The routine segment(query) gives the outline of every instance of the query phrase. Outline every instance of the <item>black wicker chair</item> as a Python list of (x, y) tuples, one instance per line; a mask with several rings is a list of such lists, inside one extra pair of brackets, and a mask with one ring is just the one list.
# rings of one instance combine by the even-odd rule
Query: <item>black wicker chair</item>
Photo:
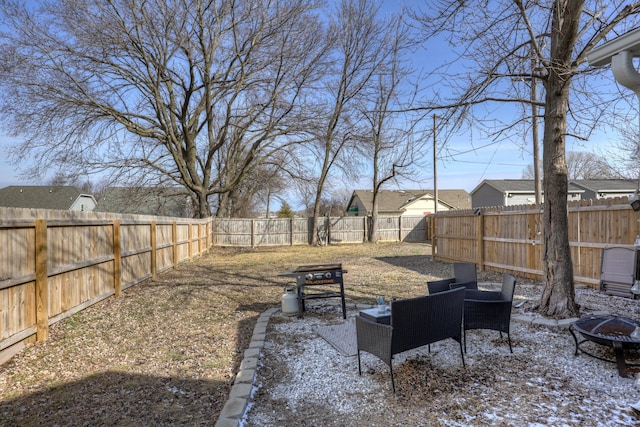
[(510, 337), (510, 323), (514, 291), (516, 283), (516, 279), (508, 273), (504, 273), (503, 278), (501, 291), (492, 291), (466, 290), (465, 294), (464, 313), (464, 348), (466, 353), (466, 331), (476, 329), (486, 329), (499, 331), (501, 338), (504, 331), (507, 335), (510, 352), (513, 353)]
[(359, 316), (356, 317), (358, 372), (362, 374), (360, 352), (365, 351), (376, 356), (389, 366), (393, 390), (395, 394), (395, 384), (392, 365), (393, 355), (449, 338), (456, 340), (459, 344), (462, 361), (465, 366), (462, 342), (462, 321), (465, 289), (460, 288), (431, 295), (414, 298), (391, 301), (391, 326), (372, 322)]
[(459, 287), (463, 287), (469, 289), (477, 290), (477, 268), (475, 263), (453, 263), (454, 271), (454, 277), (452, 278), (426, 282), (429, 294), (432, 294)]

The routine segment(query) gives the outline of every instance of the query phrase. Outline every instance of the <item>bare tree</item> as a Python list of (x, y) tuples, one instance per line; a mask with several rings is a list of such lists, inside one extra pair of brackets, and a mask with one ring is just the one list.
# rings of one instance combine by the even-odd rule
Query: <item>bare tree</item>
[(568, 175), (569, 179), (596, 179), (619, 178), (613, 169), (608, 163), (606, 159), (592, 152), (574, 151), (570, 151), (566, 153), (567, 159)]
[(354, 129), (358, 124), (354, 116), (356, 101), (364, 92), (380, 62), (380, 37), (384, 29), (377, 19), (379, 7), (374, 0), (342, 0), (338, 5), (329, 30), (334, 48), (330, 54), (333, 61), (330, 73), (333, 73), (325, 82), (323, 90), (318, 93), (317, 115), (318, 119), (316, 127), (311, 131), (315, 140), (314, 150), (309, 159), (315, 158), (313, 168), (318, 170), (314, 196), (312, 244), (317, 244), (318, 219), (320, 215), (324, 189), (331, 176), (332, 169), (340, 162), (341, 158), (348, 164), (345, 152), (354, 146)]
[(624, 121), (627, 126), (620, 130), (620, 138), (609, 145), (603, 156), (603, 158), (614, 172), (616, 178), (638, 180), (640, 175), (640, 129), (628, 126), (628, 121)]
[(201, 217), (210, 216), (209, 196), (220, 195), (221, 206), (247, 175), (276, 152), (297, 141), (294, 135), (302, 132), (306, 121), (305, 95), (318, 75), (318, 61), (325, 54), (320, 21), (313, 15), (317, 3), (304, 0), (173, 1), (97, 0), (53, 0), (22, 6), (20, 1), (2, 0), (0, 12), (3, 21), (0, 50), (3, 126), (26, 139), (15, 155), (35, 159), (32, 173), (54, 165), (81, 172), (114, 171), (123, 179), (142, 179), (162, 186), (167, 180), (188, 190)]
[[(620, 0), (607, 3), (597, 0), (585, 4), (582, 0), (555, 0), (551, 2), (514, 0), (467, 2), (438, 2), (437, 7), (430, 3), (428, 10), (416, 15), (429, 37), (439, 34), (449, 37), (452, 46), (462, 46), (459, 59), (465, 64), (465, 72), (452, 77), (450, 64), (446, 65), (448, 73), (446, 82), (451, 82), (454, 94), (448, 102), (440, 98), (432, 105), (447, 107), (459, 122), (477, 116), (474, 106), (496, 102), (521, 104), (536, 102), (527, 94), (519, 94), (513, 84), (514, 79), (529, 78), (543, 83), (545, 101), (538, 104), (544, 111), (543, 164), (545, 201), (543, 222), (544, 234), (544, 253), (543, 258), (545, 286), (540, 302), (540, 312), (552, 316), (570, 316), (577, 315), (571, 255), (569, 244), (567, 208), (568, 172), (565, 151), (567, 137), (587, 138), (597, 122), (616, 99), (602, 99), (596, 89), (586, 90), (587, 85), (575, 78), (592, 71), (586, 66), (585, 53), (612, 33), (614, 29), (622, 31), (637, 25), (640, 2), (629, 3)], [(507, 121), (497, 133), (507, 134), (514, 129), (514, 124)]]
[[(568, 151), (566, 154), (566, 159), (568, 174), (568, 179), (612, 179), (621, 178), (621, 176), (605, 157), (592, 152), (576, 151)], [(522, 179), (534, 179), (534, 173), (533, 166), (530, 163), (523, 172)]]
[(245, 177), (233, 190), (226, 194), (224, 208), (218, 208), (218, 216), (237, 217), (249, 218), (257, 216), (264, 209), (266, 217), (269, 217), (270, 209), (270, 199), (278, 194), (286, 187), (280, 164), (275, 161), (283, 157), (275, 155), (272, 159), (257, 166), (249, 173)]
[(96, 184), (86, 177), (81, 177), (74, 174), (69, 175), (63, 171), (59, 170), (50, 178), (46, 181), (46, 185), (51, 186), (73, 186), (78, 188), (85, 193), (96, 196), (96, 192), (102, 191), (100, 183)]
[(380, 190), (389, 182), (411, 173), (411, 169), (415, 164), (415, 154), (421, 152), (422, 144), (413, 137), (412, 132), (416, 123), (407, 111), (410, 106), (404, 94), (410, 89), (409, 78), (412, 70), (408, 68), (405, 56), (412, 44), (408, 28), (403, 22), (402, 17), (398, 15), (386, 21), (385, 38), (379, 49), (383, 56), (381, 62), (373, 77), (369, 96), (359, 103), (359, 109), (364, 119), (363, 129), (367, 130), (359, 147), (370, 163), (372, 171), (372, 213), (370, 220), (368, 240), (373, 243), (377, 242), (378, 207)]

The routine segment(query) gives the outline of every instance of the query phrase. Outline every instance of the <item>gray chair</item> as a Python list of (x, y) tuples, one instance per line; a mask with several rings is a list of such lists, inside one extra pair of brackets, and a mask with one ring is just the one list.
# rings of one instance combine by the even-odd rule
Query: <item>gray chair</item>
[(467, 289), (477, 290), (477, 268), (475, 263), (453, 263), (454, 273), (454, 277), (451, 278), (427, 282), (427, 286), (429, 294), (432, 294), (459, 287), (463, 287)]
[(511, 275), (507, 273), (503, 273), (503, 278), (501, 291), (492, 291), (470, 290), (465, 290), (464, 313), (464, 348), (466, 353), (466, 331), (477, 329), (499, 330), (501, 338), (504, 331), (507, 335), (510, 352), (513, 353), (510, 337), (510, 323), (513, 297), (516, 283), (516, 279)]
[(449, 338), (456, 340), (459, 344), (463, 366), (465, 366), (462, 342), (462, 321), (465, 289), (460, 288), (445, 291), (432, 295), (393, 301), (391, 303), (391, 325), (386, 325), (373, 322), (360, 316), (356, 317), (358, 372), (362, 374), (360, 353), (364, 351), (376, 356), (389, 366), (393, 390), (395, 394), (395, 382), (393, 372), (392, 361), (394, 355), (408, 350), (420, 347)]
[(634, 283), (636, 263), (634, 259), (636, 255), (634, 249), (621, 247), (606, 247), (602, 251), (600, 274), (600, 289), (610, 295), (629, 297), (635, 297), (631, 290)]

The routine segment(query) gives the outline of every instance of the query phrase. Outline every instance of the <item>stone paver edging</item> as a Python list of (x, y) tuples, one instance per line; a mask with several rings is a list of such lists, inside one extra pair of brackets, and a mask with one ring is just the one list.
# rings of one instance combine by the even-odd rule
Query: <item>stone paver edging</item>
[(256, 371), (261, 351), (264, 347), (268, 322), (271, 316), (280, 309), (271, 307), (260, 315), (254, 329), (252, 337), (249, 346), (244, 353), (244, 357), (240, 365), (240, 369), (236, 376), (227, 401), (220, 414), (215, 426), (218, 427), (237, 427), (245, 413), (248, 404), (250, 399), (256, 375)]

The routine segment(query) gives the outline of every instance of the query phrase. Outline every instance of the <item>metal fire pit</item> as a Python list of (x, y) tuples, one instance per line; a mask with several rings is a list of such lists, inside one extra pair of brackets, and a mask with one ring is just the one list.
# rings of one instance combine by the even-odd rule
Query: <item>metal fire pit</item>
[[(629, 318), (610, 315), (594, 315), (581, 318), (572, 324), (569, 329), (574, 339), (576, 347), (575, 354), (577, 356), (581, 352), (599, 360), (616, 363), (620, 377), (628, 377), (628, 372), (640, 372), (637, 368), (639, 364), (630, 364), (626, 362), (624, 355), (624, 350), (635, 350), (640, 349), (640, 340), (631, 336), (636, 327), (640, 327), (640, 322), (634, 320)], [(600, 345), (612, 348), (615, 354), (615, 360), (607, 359), (594, 354), (587, 351), (580, 346), (587, 342), (593, 342)], [(575, 332), (576, 331), (585, 339), (579, 340)]]
[[(342, 264), (325, 264), (323, 265), (310, 265), (300, 266), (291, 271), (279, 274), (279, 276), (292, 277), (296, 277), (296, 283), (298, 302), (298, 316), (302, 318), (302, 314), (305, 310), (305, 300), (309, 299), (328, 298), (340, 298), (342, 307), (343, 319), (346, 319), (346, 307), (344, 289), (343, 274), (348, 272), (342, 269)], [(333, 285), (339, 288), (336, 291), (326, 290)], [(315, 292), (311, 289), (321, 289)]]

